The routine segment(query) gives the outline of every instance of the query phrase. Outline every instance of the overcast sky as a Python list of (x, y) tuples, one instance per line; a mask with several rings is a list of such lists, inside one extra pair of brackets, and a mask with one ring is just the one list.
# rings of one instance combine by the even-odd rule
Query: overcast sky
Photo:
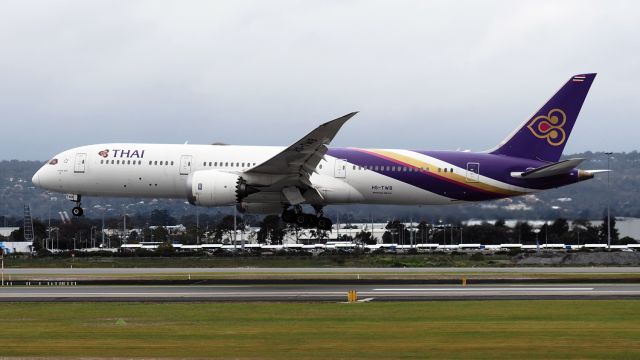
[(640, 2), (608, 1), (370, 1), (0, 1), (0, 159), (44, 160), (65, 149), (86, 144), (109, 142), (192, 143), (224, 142), (234, 144), (289, 145), (319, 124), (352, 111), (360, 111), (335, 138), (333, 146), (483, 150), (493, 147), (536, 110), (573, 74), (596, 71), (598, 75), (564, 153), (592, 150), (632, 151), (638, 148), (640, 97), (635, 77), (640, 74)]

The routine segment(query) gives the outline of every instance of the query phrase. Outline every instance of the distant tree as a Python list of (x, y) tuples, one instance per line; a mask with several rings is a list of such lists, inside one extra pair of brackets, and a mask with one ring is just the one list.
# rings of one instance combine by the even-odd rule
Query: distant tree
[[(234, 229), (234, 215), (228, 215), (224, 216), (216, 226), (214, 232), (214, 238), (219, 241), (224, 237), (231, 240)], [(244, 224), (241, 218), (236, 218), (236, 230), (244, 230)]]
[[(608, 225), (607, 216), (605, 215), (602, 223), (598, 230), (598, 237), (601, 242), (606, 243), (608, 238)], [(619, 233), (616, 227), (616, 221), (614, 216), (611, 216), (610, 219), (611, 229), (610, 234), (612, 243), (618, 240), (619, 236)]]
[(175, 250), (170, 241), (164, 241), (163, 243), (159, 245), (155, 252), (156, 252), (157, 255), (162, 256), (171, 256), (175, 254)]
[(169, 236), (167, 229), (163, 226), (157, 226), (156, 228), (152, 230), (153, 241), (156, 242), (164, 242), (168, 241), (168, 234)]
[(128, 241), (131, 242), (135, 242), (139, 241), (139, 236), (138, 232), (134, 230), (135, 231), (131, 231), (128, 236)]
[(417, 229), (418, 229), (415, 236), (416, 236), (416, 242), (420, 243), (427, 242), (429, 241), (429, 237), (433, 231), (433, 227), (425, 221), (423, 220), (418, 224)]
[(620, 245), (637, 244), (638, 242), (638, 241), (628, 236), (626, 236), (616, 241), (616, 245)]
[(279, 216), (275, 215), (266, 215), (260, 224), (260, 229), (257, 235), (258, 242), (261, 243), (281, 244), (285, 234), (284, 226)]
[(149, 221), (150, 225), (161, 226), (170, 226), (176, 224), (176, 220), (172, 217), (167, 209), (153, 209), (150, 215)]
[(567, 220), (563, 218), (558, 218), (548, 227), (549, 234), (548, 234), (550, 242), (556, 242), (563, 243), (570, 240), (569, 225)]
[[(392, 238), (391, 243), (396, 243), (401, 244), (408, 243), (409, 239), (410, 233), (404, 224), (398, 220), (393, 220), (388, 222), (385, 228), (388, 230), (385, 234), (389, 232)], [(383, 233), (383, 242), (385, 242), (385, 236)]]
[(514, 227), (513, 232), (513, 242), (518, 242), (524, 244), (535, 244), (535, 233), (533, 232), (533, 228), (529, 223), (525, 221), (526, 222), (517, 222)]
[(387, 230), (387, 231), (384, 232), (382, 236), (382, 242), (386, 244), (393, 243), (394, 243), (394, 238), (391, 233), (391, 232)]
[(368, 245), (372, 245), (376, 244), (376, 240), (372, 238), (372, 233), (368, 231), (363, 230), (361, 231), (355, 235), (355, 240), (360, 243)]

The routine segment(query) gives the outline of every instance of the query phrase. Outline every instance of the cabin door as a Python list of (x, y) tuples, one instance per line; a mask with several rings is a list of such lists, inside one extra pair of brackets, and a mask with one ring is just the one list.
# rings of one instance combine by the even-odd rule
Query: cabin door
[(336, 159), (335, 163), (335, 167), (334, 176), (337, 178), (345, 178), (346, 176), (346, 160), (342, 159)]
[(466, 181), (469, 182), (479, 182), (479, 163), (475, 162), (469, 162), (467, 164)]
[(85, 173), (86, 166), (86, 162), (87, 154), (85, 153), (77, 153), (75, 159), (74, 168), (74, 172), (77, 173)]
[(180, 175), (186, 175), (190, 174), (191, 170), (192, 156), (190, 155), (182, 155), (180, 159)]

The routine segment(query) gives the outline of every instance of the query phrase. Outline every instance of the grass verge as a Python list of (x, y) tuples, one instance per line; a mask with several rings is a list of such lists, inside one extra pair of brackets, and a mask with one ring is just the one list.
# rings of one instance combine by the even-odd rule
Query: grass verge
[(1, 324), (0, 329), (0, 355), (15, 357), (89, 357), (118, 358), (141, 357), (239, 359), (384, 359), (397, 358), (470, 359), (543, 359), (566, 358), (595, 359), (640, 358), (640, 300), (589, 300), (584, 301), (476, 301), (343, 304), (319, 303), (24, 303), (4, 303), (0, 309)]

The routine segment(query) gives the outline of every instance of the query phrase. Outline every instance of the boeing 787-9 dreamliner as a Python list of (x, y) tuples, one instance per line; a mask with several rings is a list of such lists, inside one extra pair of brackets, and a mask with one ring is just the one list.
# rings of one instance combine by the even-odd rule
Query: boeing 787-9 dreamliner
[[(357, 113), (351, 113), (321, 125), (288, 147), (262, 146), (114, 143), (83, 146), (64, 151), (56, 155), (37, 171), (32, 180), (35, 185), (51, 191), (64, 193), (77, 204), (72, 211), (75, 216), (82, 216), (81, 199), (86, 196), (184, 198), (194, 205), (207, 207), (235, 205), (242, 212), (262, 214), (282, 214), (283, 221), (306, 227), (331, 228), (331, 221), (323, 215), (323, 207), (332, 204), (384, 204), (441, 205), (518, 196), (587, 180), (600, 170), (580, 170), (576, 168), (584, 159), (578, 158), (560, 161), (560, 157), (596, 74), (573, 75), (542, 107), (496, 147), (486, 152), (439, 151), (365, 148), (333, 148), (327, 147), (345, 122)], [(302, 211), (305, 203), (314, 209), (313, 214)]]

